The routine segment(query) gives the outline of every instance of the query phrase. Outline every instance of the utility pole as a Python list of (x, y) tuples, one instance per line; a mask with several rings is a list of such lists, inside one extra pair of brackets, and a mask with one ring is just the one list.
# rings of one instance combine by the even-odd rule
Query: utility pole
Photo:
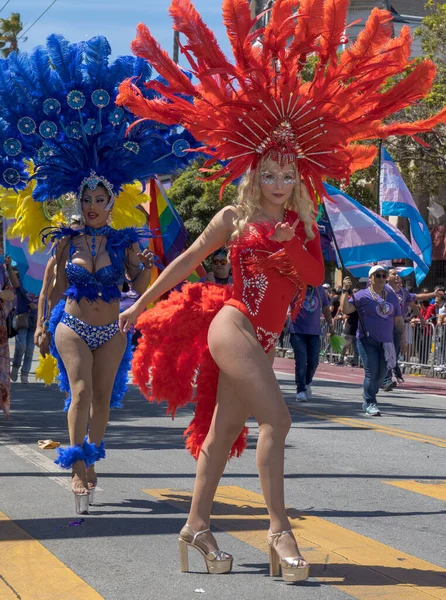
[[(390, 12), (392, 12), (391, 0), (383, 0), (384, 8)], [(392, 31), (392, 37), (395, 37), (395, 31), (393, 19), (391, 23)]]
[(179, 61), (179, 32), (176, 30), (174, 30), (173, 47), (173, 61), (176, 63), (180, 62)]
[(382, 162), (382, 158), (383, 140), (379, 138), (378, 151), (378, 166), (377, 189), (377, 201), (376, 212), (379, 216), (381, 213), (381, 178)]

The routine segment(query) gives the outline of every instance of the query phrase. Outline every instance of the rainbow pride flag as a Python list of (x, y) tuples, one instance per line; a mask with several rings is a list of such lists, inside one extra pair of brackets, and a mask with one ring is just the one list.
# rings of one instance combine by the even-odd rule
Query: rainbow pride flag
[[(149, 192), (150, 202), (148, 209), (149, 217), (149, 227), (157, 236), (149, 241), (152, 250), (157, 256), (159, 260), (164, 267), (171, 263), (173, 260), (183, 252), (187, 239), (188, 235), (181, 218), (170, 201), (162, 184), (158, 178), (154, 178), (150, 180), (146, 193)], [(191, 283), (206, 279), (206, 270), (200, 265), (188, 278)], [(152, 270), (152, 279), (151, 284), (156, 280), (162, 269), (157, 267)]]

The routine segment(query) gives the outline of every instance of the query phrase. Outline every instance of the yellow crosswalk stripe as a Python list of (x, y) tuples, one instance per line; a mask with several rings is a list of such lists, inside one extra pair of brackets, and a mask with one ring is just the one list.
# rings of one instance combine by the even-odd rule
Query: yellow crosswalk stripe
[(103, 600), (103, 597), (87, 584), (41, 544), (13, 522), (4, 514), (0, 511), (0, 546), (1, 550), (0, 565), (0, 599), (5, 600), (16, 599), (29, 600), (53, 600), (62, 598), (72, 600)]
[(2, 579), (1, 574), (0, 576), (0, 596), (1, 600), (15, 600), (19, 597), (9, 585)]
[(428, 496), (435, 499), (446, 501), (446, 480), (434, 480), (436, 481), (428, 480), (399, 480), (395, 481), (384, 481), (383, 483), (407, 490), (420, 494)]
[(444, 448), (446, 448), (446, 439), (415, 432), (411, 432), (406, 430), (382, 425), (375, 421), (366, 421), (362, 419), (356, 419), (345, 417), (340, 417), (336, 415), (331, 415), (322, 411), (318, 411), (302, 407), (288, 406), (291, 413), (302, 414), (321, 420), (326, 420), (357, 428), (368, 429), (409, 440), (416, 441)]
[[(360, 600), (427, 600), (431, 599), (446, 600), (446, 570), (320, 518), (302, 514), (292, 508), (289, 512), (292, 527), (302, 552), (312, 565), (311, 576)], [(237, 486), (220, 486), (217, 491), (213, 509), (212, 523), (219, 529), (266, 553), (266, 534), (268, 526), (268, 516), (262, 496)], [(145, 489), (144, 492), (185, 512), (189, 510), (191, 493), (173, 489)]]

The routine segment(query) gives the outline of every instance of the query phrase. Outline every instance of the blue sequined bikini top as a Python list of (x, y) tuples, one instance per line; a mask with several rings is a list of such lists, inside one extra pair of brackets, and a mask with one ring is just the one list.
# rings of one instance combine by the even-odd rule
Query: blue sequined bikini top
[(74, 237), (87, 232), (83, 230), (75, 230), (65, 227), (47, 229), (42, 240), (47, 244), (48, 237), (53, 242), (68, 237), (70, 241), (69, 260), (66, 265), (66, 273), (69, 285), (65, 293), (66, 297), (77, 302), (84, 298), (92, 302), (100, 299), (108, 303), (120, 300), (121, 296), (120, 288), (125, 280), (124, 266), (125, 262), (125, 251), (137, 242), (142, 250), (141, 239), (153, 237), (153, 233), (146, 229), (127, 228), (118, 231), (108, 226), (95, 231), (95, 235), (105, 235), (106, 239), (105, 247), (110, 257), (111, 263), (99, 269), (94, 274), (84, 267), (73, 262), (72, 258), (76, 248), (73, 242)]
[(124, 283), (125, 277), (123, 263), (121, 269), (116, 268), (113, 264), (106, 265), (93, 273), (84, 267), (73, 262), (72, 257), (76, 250), (76, 247), (73, 242), (73, 237), (70, 238), (69, 260), (66, 265), (66, 271), (69, 287), (65, 293), (66, 297), (79, 302), (81, 298), (85, 298), (90, 301), (94, 301), (100, 298), (106, 302), (112, 302), (120, 299), (121, 295), (120, 287)]
[(99, 298), (107, 302), (120, 299), (121, 293), (119, 288), (124, 282), (124, 272), (117, 269), (111, 264), (103, 267), (92, 273), (82, 266), (74, 263), (70, 260), (66, 266), (66, 271), (69, 287), (65, 293), (68, 298), (78, 301), (83, 297), (91, 301), (97, 300)]

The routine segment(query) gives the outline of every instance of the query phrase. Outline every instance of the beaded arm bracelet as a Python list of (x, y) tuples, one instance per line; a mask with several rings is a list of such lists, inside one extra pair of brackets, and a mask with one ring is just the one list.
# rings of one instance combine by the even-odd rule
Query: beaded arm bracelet
[(148, 266), (141, 262), (140, 261), (139, 268), (141, 270), (151, 270), (153, 266), (153, 265)]

